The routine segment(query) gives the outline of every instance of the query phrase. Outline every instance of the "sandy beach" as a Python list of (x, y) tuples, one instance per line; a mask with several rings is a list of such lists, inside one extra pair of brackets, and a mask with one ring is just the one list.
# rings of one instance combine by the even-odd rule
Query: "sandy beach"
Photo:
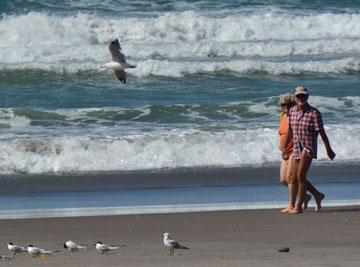
[[(283, 215), (277, 210), (256, 210), (221, 212), (210, 212), (150, 215), (138, 215), (95, 217), (7, 220), (0, 220), (1, 255), (8, 254), (5, 243), (11, 241), (17, 244), (31, 244), (47, 249), (60, 251), (44, 259), (32, 258), (26, 253), (16, 255), (15, 259), (0, 262), (1, 266), (139, 266), (296, 266), (359, 266), (360, 260), (358, 231), (360, 226), (360, 207), (343, 207), (341, 208), (324, 208), (318, 215), (310, 209), (301, 215)], [(169, 250), (163, 246), (161, 234), (167, 230), (173, 237), (191, 249), (176, 251), (174, 256), (168, 256)], [(109, 244), (125, 245), (119, 251), (106, 255), (101, 255), (94, 250), (93, 244), (98, 241)], [(61, 245), (68, 239), (87, 246), (88, 250), (70, 255)], [(286, 253), (277, 252), (281, 247), (289, 247), (290, 251)]]
[[(209, 0), (125, 1), (5, 0), (0, 2), (0, 243), (0, 266), (102, 267), (107, 266), (204, 266), (209, 267), (360, 266), (360, 137), (360, 54), (360, 1), (296, 1), (270, 0), (215, 1)], [(320, 214), (314, 212), (318, 193), (312, 196), (307, 210), (299, 216), (279, 213), (289, 202), (289, 189), (279, 182), (282, 157), (279, 147), (279, 126), (286, 124), (281, 115), (286, 109), (278, 103), (286, 93), (294, 94), (299, 86), (307, 88), (308, 103), (317, 110), (317, 121), (307, 113), (297, 119), (306, 121), (306, 127), (292, 125), (294, 144), (315, 153), (315, 147), (302, 138), (302, 127), (320, 132), (315, 156), (306, 178), (325, 196)], [(12, 256), (5, 245), (10, 242), (23, 246), (33, 245), (54, 252), (44, 257), (32, 257), (26, 252)], [(190, 249), (177, 251), (171, 257), (162, 237), (164, 231)], [(94, 249), (97, 241), (122, 248), (102, 256)], [(68, 239), (85, 246), (87, 250), (71, 254), (62, 246)], [(103, 67), (109, 63), (123, 66), (115, 71)], [(119, 42), (115, 49), (108, 47), (115, 39)], [(336, 155), (334, 160), (327, 139)], [(320, 129), (324, 126), (328, 139)]]

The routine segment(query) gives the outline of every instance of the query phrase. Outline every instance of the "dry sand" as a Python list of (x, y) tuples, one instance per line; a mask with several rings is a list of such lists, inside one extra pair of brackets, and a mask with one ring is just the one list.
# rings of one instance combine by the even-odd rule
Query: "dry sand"
[[(173, 214), (67, 218), (11, 220), (0, 220), (0, 230), (1, 254), (8, 254), (5, 243), (9, 241), (24, 245), (31, 244), (48, 249), (61, 251), (44, 259), (32, 258), (26, 253), (18, 254), (13, 260), (0, 262), (0, 266), (165, 266), (331, 266), (360, 266), (360, 207), (348, 207), (344, 208), (327, 208), (316, 214), (311, 209), (300, 215), (281, 215), (278, 210), (256, 210), (221, 212), (209, 212)], [(191, 249), (176, 251), (174, 256), (168, 256), (168, 249), (162, 245), (161, 232), (169, 231), (175, 238)], [(122, 249), (109, 255), (99, 255), (92, 246), (97, 240), (105, 243), (126, 245)], [(89, 250), (71, 255), (61, 245), (68, 239), (89, 246)], [(277, 252), (280, 247), (289, 247), (290, 251), (286, 253)]]

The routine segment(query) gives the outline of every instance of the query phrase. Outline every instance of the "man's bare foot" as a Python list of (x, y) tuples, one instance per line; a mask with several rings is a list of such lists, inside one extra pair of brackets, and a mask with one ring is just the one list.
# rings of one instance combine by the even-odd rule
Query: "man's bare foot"
[(315, 212), (319, 212), (321, 208), (321, 203), (322, 201), (325, 197), (325, 195), (321, 193), (320, 192), (319, 198), (318, 196), (315, 200), (316, 202)]
[(308, 203), (311, 199), (311, 195), (310, 194), (306, 194), (303, 206), (303, 209), (307, 209), (308, 207)]
[(295, 208), (291, 210), (287, 213), (292, 214), (299, 214), (303, 212), (302, 209)]
[(290, 207), (288, 207), (283, 209), (279, 212), (284, 213), (288, 213), (293, 209)]

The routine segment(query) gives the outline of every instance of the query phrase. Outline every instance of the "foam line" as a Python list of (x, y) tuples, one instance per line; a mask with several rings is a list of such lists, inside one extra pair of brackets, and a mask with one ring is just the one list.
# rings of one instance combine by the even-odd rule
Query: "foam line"
[[(95, 216), (129, 215), (140, 214), (151, 214), (174, 213), (202, 212), (217, 211), (247, 210), (268, 209), (277, 209), (282, 208), (288, 204), (285, 202), (276, 202), (272, 203), (266, 202), (251, 202), (247, 203), (229, 203), (213, 204), (215, 203), (205, 204), (177, 205), (166, 205), (144, 206), (120, 207), (106, 207), (72, 208), (50, 209), (37, 209), (15, 210), (4, 210), (0, 211), (0, 219), (18, 219), (41, 218), (70, 217)], [(325, 206), (330, 207), (356, 206), (360, 205), (360, 199), (353, 200), (347, 200), (327, 201)]]

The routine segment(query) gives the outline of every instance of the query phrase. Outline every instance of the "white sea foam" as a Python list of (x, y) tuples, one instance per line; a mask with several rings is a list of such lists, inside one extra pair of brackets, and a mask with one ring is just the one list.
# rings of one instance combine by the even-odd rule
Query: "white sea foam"
[(14, 110), (10, 108), (0, 108), (0, 124), (2, 128), (21, 128), (26, 127), (30, 125), (31, 121), (30, 119), (23, 116), (16, 116), (18, 115), (14, 114)]
[[(161, 205), (126, 206), (96, 207), (74, 208), (56, 208), (9, 210), (0, 210), (0, 219), (17, 219), (40, 218), (68, 217), (97, 216), (123, 215), (148, 214), (178, 213), (220, 211), (266, 209), (279, 209), (284, 207), (288, 203), (285, 201), (259, 202), (254, 201), (250, 202), (223, 203), (189, 204)], [(356, 206), (360, 205), (360, 199), (351, 199), (349, 200), (326, 200), (326, 207)]]
[(268, 72), (274, 74), (312, 72), (329, 73), (327, 72), (341, 73), (351, 71), (360, 72), (359, 56), (360, 44), (360, 14), (333, 14), (329, 13), (306, 15), (268, 13), (254, 14), (232, 14), (225, 16), (215, 16), (190, 11), (166, 13), (156, 17), (127, 17), (113, 18), (82, 14), (64, 17), (34, 12), (22, 15), (4, 16), (0, 21), (0, 32), (2, 37), (0, 41), (0, 69), (38, 69), (71, 72), (98, 69), (99, 65), (110, 60), (106, 45), (110, 39), (116, 37), (120, 39), (127, 56), (138, 65), (138, 70), (129, 73), (140, 76), (157, 75), (176, 77), (186, 74), (227, 70), (240, 73), (256, 71)]
[[(242, 130), (231, 130), (216, 133), (192, 130), (182, 130), (162, 131), (123, 136), (100, 136), (96, 137), (80, 136), (68, 136), (53, 138), (26, 138), (13, 140), (0, 140), (0, 174), (23, 173), (52, 173), (71, 172), (133, 170), (206, 166), (228, 166), (257, 165), (278, 162), (279, 158), (277, 129), (273, 128), (254, 128)], [(359, 161), (360, 142), (357, 137), (360, 133), (360, 125), (328, 125), (326, 129), (337, 156), (336, 160), (340, 162), (349, 161)], [(327, 158), (321, 140), (319, 146), (318, 160), (323, 161)]]

